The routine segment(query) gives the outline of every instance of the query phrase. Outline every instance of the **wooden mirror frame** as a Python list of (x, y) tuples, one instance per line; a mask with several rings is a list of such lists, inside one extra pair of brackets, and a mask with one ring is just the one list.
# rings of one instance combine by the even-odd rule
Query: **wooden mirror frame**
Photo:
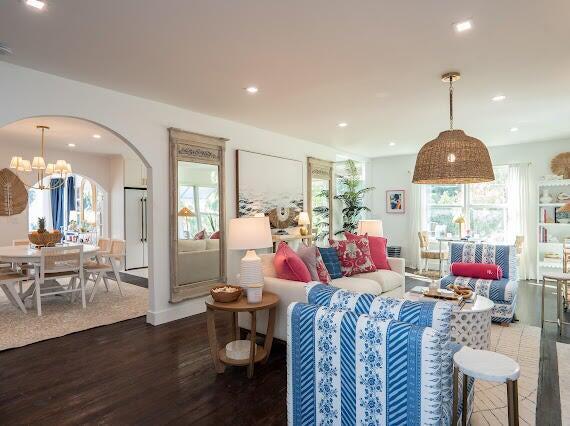
[[(169, 179), (170, 211), (170, 302), (174, 303), (207, 295), (212, 287), (226, 282), (226, 254), (225, 221), (225, 149), (227, 139), (188, 132), (174, 128), (169, 128), (170, 175)], [(178, 161), (184, 161), (214, 165), (218, 166), (219, 218), (220, 241), (219, 245), (220, 257), (220, 276), (214, 279), (186, 284), (177, 284), (178, 265)]]
[[(312, 157), (308, 157), (307, 162), (307, 200), (308, 212), (310, 220), (311, 234), (313, 227), (312, 184), (313, 180), (325, 180), (329, 182), (329, 238), (332, 239), (333, 233), (333, 186), (334, 166), (334, 162), (314, 158)], [(316, 244), (318, 240), (315, 238), (314, 243)]]
[(95, 223), (88, 223), (96, 229), (98, 224), (97, 223), (97, 186), (94, 182), (87, 178), (83, 177), (80, 188), (80, 217), (81, 223), (87, 223), (85, 220), (85, 207), (83, 201), (83, 195), (86, 183), (87, 184), (88, 182), (91, 187), (92, 208), (95, 214)]

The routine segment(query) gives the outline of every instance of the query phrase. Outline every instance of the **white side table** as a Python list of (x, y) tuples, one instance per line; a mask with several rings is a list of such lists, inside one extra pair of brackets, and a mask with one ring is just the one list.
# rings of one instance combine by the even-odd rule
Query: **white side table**
[[(474, 349), (480, 349), (484, 350), (488, 349), (490, 344), (491, 322), (491, 311), (495, 304), (489, 299), (483, 296), (477, 295), (474, 303), (467, 303), (460, 309), (454, 311), (450, 322), (451, 334), (451, 341), (456, 342)], [(404, 296), (406, 300), (428, 302), (443, 301), (439, 299), (430, 298), (414, 292), (407, 292)]]
[(499, 383), (506, 383), (507, 387), (508, 413), (508, 422), (509, 426), (519, 426), (518, 401), (518, 379), (520, 375), (520, 368), (518, 363), (505, 355), (494, 352), (480, 350), (476, 350), (465, 347), (454, 355), (453, 394), (453, 425), (457, 425), (458, 389), (459, 373), (463, 374), (463, 393), (462, 425), (467, 425), (468, 408), (467, 393), (467, 389), (468, 377)]

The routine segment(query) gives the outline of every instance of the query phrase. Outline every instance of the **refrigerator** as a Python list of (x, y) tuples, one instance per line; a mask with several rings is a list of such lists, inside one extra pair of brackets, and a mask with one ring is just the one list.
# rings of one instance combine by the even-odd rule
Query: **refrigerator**
[(148, 267), (148, 238), (147, 215), (148, 211), (147, 202), (147, 189), (125, 188), (125, 207), (124, 211), (125, 215), (125, 235), (126, 245), (125, 270), (144, 268)]

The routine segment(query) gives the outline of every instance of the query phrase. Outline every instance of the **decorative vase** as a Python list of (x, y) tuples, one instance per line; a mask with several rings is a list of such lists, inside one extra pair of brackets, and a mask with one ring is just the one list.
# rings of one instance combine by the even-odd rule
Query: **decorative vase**
[(540, 202), (544, 204), (549, 203), (551, 203), (553, 200), (552, 196), (549, 194), (549, 190), (548, 189), (544, 189), (542, 194), (540, 198)]

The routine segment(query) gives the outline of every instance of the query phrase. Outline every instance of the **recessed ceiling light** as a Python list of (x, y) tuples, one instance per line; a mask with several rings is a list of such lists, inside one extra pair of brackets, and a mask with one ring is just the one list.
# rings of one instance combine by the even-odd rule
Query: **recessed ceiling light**
[(254, 94), (258, 93), (259, 90), (258, 87), (254, 86), (249, 86), (245, 89), (248, 93), (252, 94)]
[(454, 24), (455, 31), (459, 33), (462, 32), (472, 29), (472, 22), (471, 20), (467, 20), (465, 21), (459, 22)]
[(506, 96), (504, 95), (497, 95), (492, 98), (493, 103), (494, 102), (498, 102), (502, 101), (506, 99)]
[(25, 3), (29, 6), (39, 10), (43, 10), (46, 4), (45, 1), (37, 0), (26, 0)]
[(102, 138), (101, 137), (101, 135), (99, 134), (93, 134), (93, 138), (98, 139)]
[(72, 143), (68, 143), (68, 147), (72, 147), (70, 148), (76, 147), (76, 144)]
[(511, 130), (509, 131), (513, 132), (517, 132), (519, 130), (518, 127), (513, 127), (509, 129)]
[(339, 122), (337, 126), (343, 128), (348, 126), (348, 123), (344, 122)]
[(389, 146), (395, 146), (396, 144), (396, 142), (391, 142), (390, 141)]

